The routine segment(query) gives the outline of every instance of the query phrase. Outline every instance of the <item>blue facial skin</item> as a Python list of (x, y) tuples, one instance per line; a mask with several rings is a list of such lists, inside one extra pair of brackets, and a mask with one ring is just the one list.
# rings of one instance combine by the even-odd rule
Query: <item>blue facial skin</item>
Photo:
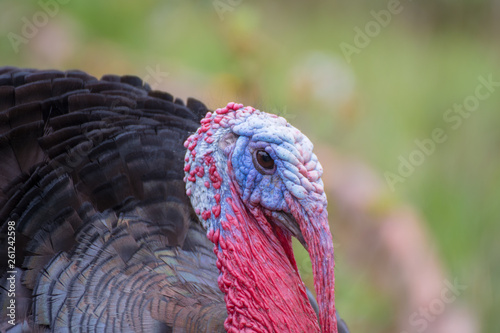
[[(316, 157), (312, 152), (313, 145), (302, 133), (290, 125), (282, 118), (262, 113), (249, 115), (245, 121), (235, 125), (232, 129), (235, 134), (239, 136), (234, 149), (231, 160), (234, 172), (234, 178), (243, 194), (242, 200), (252, 206), (260, 205), (264, 208), (273, 211), (281, 210), (287, 212), (287, 204), (284, 197), (288, 192), (297, 199), (304, 199), (310, 191), (314, 191), (315, 187), (311, 183), (304, 175), (300, 173), (299, 168), (304, 170), (304, 164), (309, 163), (310, 170), (317, 170), (320, 176), (322, 171)], [(275, 171), (268, 174), (263, 174), (256, 169), (254, 153), (259, 150), (265, 150), (274, 161), (275, 165)]]
[[(200, 139), (196, 150), (196, 161), (200, 166), (202, 157), (206, 154), (210, 154), (217, 160), (217, 169), (223, 180), (220, 191), (222, 207), (221, 217), (225, 214), (225, 197), (231, 196), (229, 185), (230, 178), (243, 203), (250, 209), (260, 207), (269, 213), (280, 211), (287, 213), (291, 212), (287, 202), (291, 198), (302, 201), (302, 206), (307, 205), (306, 197), (324, 197), (323, 186), (321, 179), (322, 169), (315, 156), (312, 152), (313, 146), (309, 139), (297, 129), (289, 124), (284, 118), (262, 112), (258, 110), (247, 112), (240, 109), (226, 120), (220, 122), (220, 127), (213, 130), (214, 144), (207, 144)], [(205, 176), (194, 183), (188, 183), (186, 187), (192, 189), (191, 199), (194, 207), (199, 202), (209, 203), (208, 208), (214, 203), (213, 197), (216, 192), (213, 188), (207, 189), (202, 185), (209, 177), (208, 167), (205, 168)], [(270, 170), (264, 170), (257, 165), (255, 154), (260, 150), (267, 152), (274, 162), (274, 168)], [(219, 220), (212, 215), (204, 224), (213, 228), (218, 227)], [(228, 144), (221, 143), (227, 135), (234, 134)], [(229, 158), (232, 172), (228, 172)]]

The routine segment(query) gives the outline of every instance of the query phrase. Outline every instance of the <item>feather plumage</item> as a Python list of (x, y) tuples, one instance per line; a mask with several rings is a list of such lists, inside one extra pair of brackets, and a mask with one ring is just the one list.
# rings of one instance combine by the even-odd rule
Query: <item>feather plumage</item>
[[(105, 76), (101, 81), (81, 72), (40, 71), (5, 68), (0, 70), (1, 99), (0, 186), (2, 237), (6, 236), (7, 221), (14, 220), (16, 224), (16, 263), (19, 288), (16, 292), (18, 303), (17, 322), (33, 327), (64, 331), (114, 330), (123, 332), (184, 331), (223, 331), (225, 309), (223, 297), (215, 282), (218, 275), (211, 244), (204, 235), (185, 194), (183, 175), (184, 139), (197, 128), (199, 119), (207, 110), (202, 103), (190, 99), (187, 106), (174, 102), (171, 95), (152, 91), (136, 77)], [(6, 258), (6, 239), (1, 239), (2, 258)], [(5, 259), (0, 263), (4, 277), (7, 270)], [(2, 302), (9, 301), (2, 289)], [(3, 321), (3, 328), (11, 327)]]
[[(224, 322), (227, 317), (226, 304), (217, 282), (219, 276), (212, 244), (208, 239), (185, 193), (184, 170), (185, 139), (199, 127), (200, 120), (208, 112), (204, 104), (194, 99), (188, 99), (186, 104), (167, 93), (152, 90), (137, 77), (108, 75), (99, 80), (81, 71), (42, 71), (4, 67), (0, 71), (0, 238), (0, 258), (6, 258), (8, 251), (7, 237), (8, 221), (16, 222), (16, 269), (8, 268), (6, 259), (0, 262), (1, 285), (0, 300), (2, 307), (0, 329), (13, 328), (7, 321), (8, 277), (14, 275), (16, 288), (16, 331), (177, 332), (224, 332)], [(309, 293), (309, 299), (317, 311), (316, 301)], [(341, 323), (338, 332), (348, 332)]]

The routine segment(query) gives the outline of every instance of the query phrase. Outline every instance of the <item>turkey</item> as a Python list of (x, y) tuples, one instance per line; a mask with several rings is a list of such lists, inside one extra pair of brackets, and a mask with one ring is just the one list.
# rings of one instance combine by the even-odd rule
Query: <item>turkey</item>
[[(308, 139), (283, 118), (234, 103), (211, 112), (199, 101), (189, 98), (186, 103), (165, 92), (153, 91), (137, 77), (106, 75), (99, 80), (81, 71), (45, 71), (5, 67), (0, 69), (0, 173), (1, 263), (1, 331), (17, 332), (349, 332), (335, 310), (333, 248), (321, 178), (322, 170)], [(299, 275), (291, 245), (291, 237), (296, 237), (310, 253), (318, 302), (306, 288)]]

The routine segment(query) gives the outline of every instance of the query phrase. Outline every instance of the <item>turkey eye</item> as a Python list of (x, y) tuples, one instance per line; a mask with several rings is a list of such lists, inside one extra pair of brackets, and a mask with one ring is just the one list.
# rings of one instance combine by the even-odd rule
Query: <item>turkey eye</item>
[[(274, 170), (275, 163), (268, 153), (263, 150), (257, 150), (254, 155), (254, 165), (255, 165), (259, 172), (268, 174)], [(257, 163), (255, 163), (256, 160)]]

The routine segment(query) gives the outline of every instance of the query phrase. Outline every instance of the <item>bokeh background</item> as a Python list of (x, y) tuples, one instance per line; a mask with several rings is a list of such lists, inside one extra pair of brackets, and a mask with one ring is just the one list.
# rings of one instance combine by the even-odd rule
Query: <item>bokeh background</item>
[[(325, 182), (330, 201), (331, 224), (336, 248), (336, 291), (337, 307), (353, 332), (433, 332), (500, 332), (500, 294), (496, 286), (500, 284), (500, 192), (500, 83), (500, 0), (306, 1), (257, 1), (243, 0), (187, 1), (1, 0), (0, 5), (0, 65), (43, 68), (80, 69), (99, 77), (106, 73), (138, 75), (156, 89), (166, 90), (178, 97), (196, 97), (212, 109), (236, 101), (282, 115), (311, 138), (316, 146), (325, 171)], [(307, 254), (297, 248), (298, 262), (308, 285), (313, 286)], [(435, 129), (441, 129), (447, 139), (442, 142), (427, 145), (427, 152), (416, 143), (429, 141)], [(452, 301), (444, 301), (442, 294), (450, 291), (446, 281), (464, 286)], [(473, 103), (476, 89), (490, 93)], [(486, 91), (481, 78), (493, 82)], [(411, 161), (415, 165), (402, 167), (402, 160)]]

